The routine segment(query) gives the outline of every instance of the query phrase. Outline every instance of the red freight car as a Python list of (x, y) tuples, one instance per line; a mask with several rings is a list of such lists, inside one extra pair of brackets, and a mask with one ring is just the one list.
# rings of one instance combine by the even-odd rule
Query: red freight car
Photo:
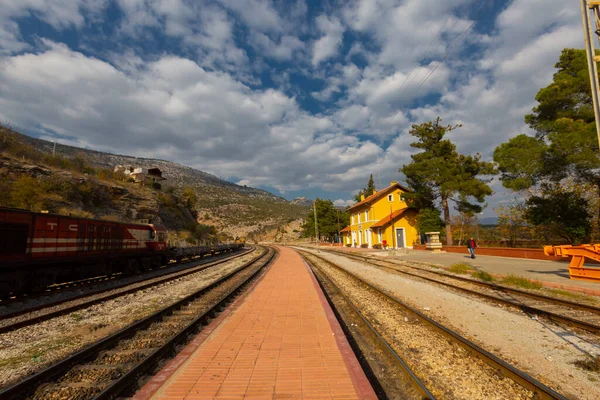
[(50, 284), (63, 282), (117, 272), (128, 273), (163, 265), (167, 262), (166, 234), (164, 229), (151, 225), (123, 223), (25, 211), (0, 207), (0, 298), (11, 292), (27, 289), (44, 287)]

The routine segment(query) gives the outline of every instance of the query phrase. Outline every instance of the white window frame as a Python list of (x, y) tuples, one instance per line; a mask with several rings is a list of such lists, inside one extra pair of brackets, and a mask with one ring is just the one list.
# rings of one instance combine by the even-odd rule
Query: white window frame
[(388, 196), (388, 201), (391, 202), (393, 201), (393, 195), (391, 194), (389, 195)]
[(354, 222), (354, 214), (352, 214), (351, 217), (352, 221), (351, 223), (353, 226)]
[(358, 215), (358, 222), (360, 225), (361, 221), (361, 218), (360, 213), (356, 214)]
[(365, 222), (368, 222), (369, 220), (368, 214), (368, 210), (365, 210)]

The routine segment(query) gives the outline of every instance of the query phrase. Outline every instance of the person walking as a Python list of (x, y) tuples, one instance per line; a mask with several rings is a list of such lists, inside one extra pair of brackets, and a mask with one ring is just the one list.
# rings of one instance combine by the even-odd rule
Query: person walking
[(471, 255), (471, 259), (475, 259), (475, 249), (477, 248), (477, 244), (475, 240), (474, 240), (472, 236), (467, 242), (467, 247)]

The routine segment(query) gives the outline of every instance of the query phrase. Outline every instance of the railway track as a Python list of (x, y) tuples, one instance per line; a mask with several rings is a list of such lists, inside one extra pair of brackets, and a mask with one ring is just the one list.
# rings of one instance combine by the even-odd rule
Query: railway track
[(593, 333), (600, 334), (600, 307), (590, 305), (539, 294), (502, 285), (454, 275), (439, 271), (435, 271), (406, 262), (401, 263), (382, 260), (374, 260), (373, 258), (336, 251), (326, 251), (333, 254), (364, 262), (368, 264), (389, 270), (414, 278), (420, 279), (447, 287), (501, 304), (519, 309), (526, 313), (545, 317), (552, 321), (567, 324)]
[[(313, 253), (303, 252), (304, 256), (315, 263), (325, 267), (339, 276), (346, 277), (351, 283), (346, 289), (360, 287), (363, 292), (363, 299), (368, 299), (368, 303), (374, 303), (378, 297), (379, 308), (384, 309), (390, 304), (402, 313), (406, 325), (413, 324), (412, 331), (408, 330), (404, 333), (412, 332), (415, 336), (426, 334), (425, 329), (445, 339), (448, 343), (438, 339), (434, 342), (429, 335), (428, 352), (435, 346), (445, 347), (449, 342), (460, 347), (468, 354), (475, 357), (492, 368), (490, 374), (498, 373), (531, 392), (531, 397), (538, 399), (567, 399), (560, 394), (535, 379), (531, 376), (521, 371), (448, 328), (435, 321), (424, 314), (351, 272), (330, 261)], [(448, 393), (441, 389), (435, 387), (438, 380), (426, 376), (431, 369), (431, 365), (424, 369), (419, 367), (420, 374), (415, 372), (419, 379), (427, 382), (434, 387), (427, 387), (433, 393), (441, 393), (444, 398)], [(407, 365), (411, 365), (411, 345), (395, 345), (386, 339), (389, 347), (398, 350)], [(452, 374), (466, 373), (461, 369), (459, 360), (451, 357), (448, 361), (448, 365), (444, 365), (442, 369), (460, 368)], [(402, 323), (398, 323), (394, 320), (394, 327), (383, 327), (380, 321), (372, 321), (373, 325), (382, 330), (390, 329), (393, 333)], [(418, 359), (428, 360), (420, 353), (424, 350), (416, 346), (414, 356)], [(361, 300), (360, 307), (367, 308), (368, 304)], [(381, 337), (391, 336), (391, 333), (380, 333)], [(342, 288), (337, 289), (341, 292), (346, 290)], [(444, 352), (439, 358), (444, 359)], [(477, 376), (471, 379), (478, 380)], [(529, 393), (524, 396), (529, 398)], [(326, 273), (331, 276), (331, 272)], [(457, 353), (452, 353), (455, 357)], [(409, 328), (406, 326), (401, 329)], [(340, 285), (339, 281), (336, 285)]]
[(304, 260), (310, 267), (317, 278), (319, 284), (332, 308), (343, 322), (342, 326), (347, 336), (357, 339), (350, 341), (355, 353), (362, 355), (359, 359), (373, 386), (380, 398), (429, 399), (435, 398), (394, 349), (390, 346), (358, 308), (336, 285), (319, 266), (304, 254), (301, 254)]
[(63, 360), (1, 391), (0, 398), (20, 399), (24, 398), (39, 399), (107, 399), (130, 394), (136, 388), (141, 377), (157, 368), (160, 363), (173, 354), (177, 346), (186, 343), (189, 336), (194, 334), (230, 302), (257, 277), (276, 256), (275, 250), (269, 248), (258, 258), (250, 261), (223, 276), (219, 279), (158, 312), (123, 329), (116, 333), (93, 344)]
[[(43, 290), (31, 293), (22, 294), (0, 299), (0, 319), (6, 315), (18, 313), (18, 309), (27, 307), (27, 304), (37, 302), (42, 299), (60, 296), (68, 296), (69, 292), (76, 294), (85, 290), (93, 290), (99, 285), (110, 285), (114, 282), (116, 282), (115, 288), (120, 285), (119, 281), (123, 281), (123, 284), (130, 284), (144, 279), (148, 277), (156, 277), (165, 274), (189, 268), (186, 264), (194, 263), (200, 260), (191, 259), (184, 262), (176, 262), (170, 263), (160, 268), (136, 275), (124, 275), (120, 273), (93, 277), (71, 282), (62, 283), (49, 286)], [(199, 263), (215, 261), (223, 258), (229, 256), (229, 253), (219, 253), (219, 255), (211, 257), (209, 260), (204, 260)]]
[(209, 261), (172, 272), (167, 272), (161, 275), (146, 275), (135, 281), (128, 281), (108, 287), (96, 288), (90, 291), (77, 293), (58, 299), (39, 303), (11, 312), (0, 314), (0, 334), (35, 324), (61, 315), (65, 315), (81, 309), (138, 291), (176, 280), (249, 254), (253, 250), (249, 250), (232, 256)]

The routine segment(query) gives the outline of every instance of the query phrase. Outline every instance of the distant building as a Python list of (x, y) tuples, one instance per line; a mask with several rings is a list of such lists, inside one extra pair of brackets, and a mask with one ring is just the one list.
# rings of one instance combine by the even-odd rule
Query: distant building
[(146, 169), (141, 167), (130, 165), (122, 166), (124, 165), (118, 165), (114, 167), (114, 172), (120, 172), (127, 176), (134, 178), (135, 182), (147, 184), (155, 188), (160, 189), (162, 185), (158, 182), (165, 180), (162, 176), (162, 171), (158, 168), (152, 168)]
[(418, 236), (416, 226), (416, 220), (417, 210), (409, 207), (401, 197), (402, 193), (411, 191), (396, 182), (392, 182), (389, 186), (367, 197), (362, 196), (361, 201), (353, 205), (347, 210), (350, 214), (350, 226), (341, 231), (345, 244), (359, 247), (365, 243), (370, 249), (375, 244), (384, 245), (384, 241), (388, 248), (412, 248), (414, 243), (418, 243)]

